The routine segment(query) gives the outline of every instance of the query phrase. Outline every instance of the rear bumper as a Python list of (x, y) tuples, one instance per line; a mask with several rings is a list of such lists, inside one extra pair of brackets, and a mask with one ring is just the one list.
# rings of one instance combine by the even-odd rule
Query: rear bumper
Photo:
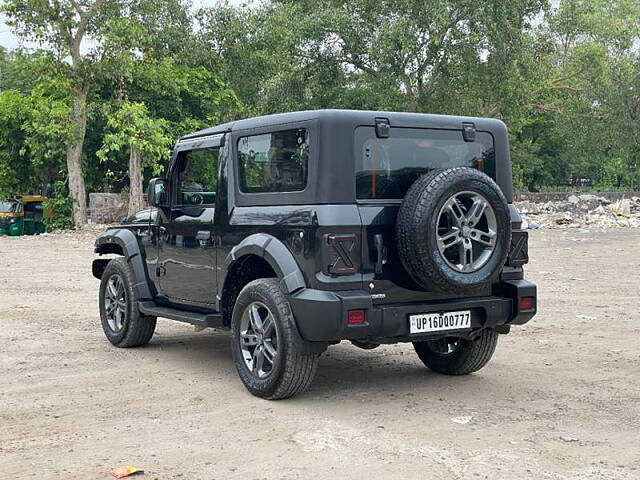
[[(491, 296), (467, 298), (435, 302), (377, 305), (373, 304), (370, 294), (364, 291), (333, 292), (309, 289), (304, 289), (292, 295), (290, 304), (299, 330), (304, 340), (332, 342), (347, 339), (366, 340), (384, 342), (409, 341), (421, 337), (409, 335), (409, 314), (430, 313), (463, 310), (471, 310), (471, 329), (498, 327), (502, 325), (519, 325), (528, 322), (536, 313), (537, 302), (534, 301), (534, 308), (526, 311), (518, 311), (519, 299), (523, 297), (536, 297), (536, 285), (524, 280), (511, 280), (501, 282), (495, 285)], [(365, 323), (358, 325), (347, 325), (347, 314), (349, 310), (365, 310)], [(435, 334), (426, 334), (425, 338), (442, 336), (442, 332)], [(449, 336), (456, 331), (447, 331)]]

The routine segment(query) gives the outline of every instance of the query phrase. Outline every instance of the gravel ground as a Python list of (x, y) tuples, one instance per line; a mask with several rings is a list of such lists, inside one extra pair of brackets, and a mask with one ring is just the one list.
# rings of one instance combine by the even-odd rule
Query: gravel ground
[(366, 352), (345, 343), (330, 348), (321, 358), (318, 375), (308, 394), (287, 401), (267, 402), (248, 395), (235, 373), (226, 332), (194, 332), (193, 327), (160, 319), (154, 340), (146, 348), (123, 350), (110, 347), (100, 328), (97, 304), (98, 281), (90, 275), (92, 234), (66, 234), (0, 239), (0, 479), (107, 479), (111, 467), (133, 465), (145, 470), (144, 478), (223, 479), (406, 478), (463, 479), (640, 479), (640, 231), (619, 229), (595, 232), (570, 229), (531, 231), (531, 257), (527, 278), (539, 283), (539, 315), (530, 323), (501, 338), (493, 362), (475, 375), (448, 378), (429, 372), (418, 360), (410, 345), (390, 345)]

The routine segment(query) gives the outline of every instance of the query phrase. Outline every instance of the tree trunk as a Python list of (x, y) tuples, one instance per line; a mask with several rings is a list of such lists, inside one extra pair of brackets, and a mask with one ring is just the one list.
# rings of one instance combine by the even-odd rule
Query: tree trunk
[(73, 103), (72, 128), (74, 132), (74, 136), (66, 151), (68, 173), (69, 189), (73, 202), (73, 219), (75, 227), (81, 227), (87, 223), (86, 192), (82, 169), (81, 158), (86, 130), (86, 104), (88, 89), (88, 85), (83, 85), (81, 88), (73, 89), (72, 94), (74, 98)]
[(143, 179), (141, 163), (141, 157), (140, 153), (133, 144), (130, 145), (129, 168), (130, 192), (128, 210), (128, 215), (132, 215), (144, 208), (143, 189)]

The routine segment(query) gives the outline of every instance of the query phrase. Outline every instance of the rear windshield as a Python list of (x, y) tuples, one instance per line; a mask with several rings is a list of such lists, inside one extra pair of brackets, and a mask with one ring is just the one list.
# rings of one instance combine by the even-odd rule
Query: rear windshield
[(447, 130), (404, 128), (391, 128), (390, 138), (377, 138), (373, 127), (358, 127), (356, 131), (356, 190), (358, 199), (401, 199), (412, 184), (422, 175), (436, 168), (446, 168), (458, 166), (467, 166), (480, 170), (495, 179), (495, 164), (494, 143), (492, 135), (486, 132), (477, 132), (475, 142), (465, 142), (461, 130)]

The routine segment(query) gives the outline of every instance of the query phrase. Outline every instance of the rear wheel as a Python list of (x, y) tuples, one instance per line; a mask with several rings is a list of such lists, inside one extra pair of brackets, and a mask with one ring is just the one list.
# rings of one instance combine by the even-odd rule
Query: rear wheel
[(412, 343), (416, 352), (423, 363), (430, 369), (436, 372), (451, 375), (464, 375), (480, 370), (489, 362), (495, 350), (497, 343), (498, 334), (494, 330), (485, 329), (475, 340), (468, 340), (457, 337), (445, 337), (433, 340)]
[(112, 344), (122, 348), (142, 346), (148, 343), (152, 337), (156, 326), (156, 317), (144, 316), (139, 312), (137, 295), (133, 286), (135, 284), (131, 268), (124, 258), (118, 258), (110, 261), (107, 265), (102, 275), (99, 294), (99, 302), (101, 322), (105, 335)]
[(315, 374), (319, 358), (318, 354), (305, 351), (303, 341), (299, 339), (293, 317), (287, 303), (287, 298), (280, 288), (278, 280), (273, 278), (253, 280), (243, 288), (238, 297), (234, 306), (231, 325), (232, 337), (232, 352), (238, 373), (244, 385), (255, 396), (270, 399), (280, 399), (292, 397), (305, 391), (311, 383)]

